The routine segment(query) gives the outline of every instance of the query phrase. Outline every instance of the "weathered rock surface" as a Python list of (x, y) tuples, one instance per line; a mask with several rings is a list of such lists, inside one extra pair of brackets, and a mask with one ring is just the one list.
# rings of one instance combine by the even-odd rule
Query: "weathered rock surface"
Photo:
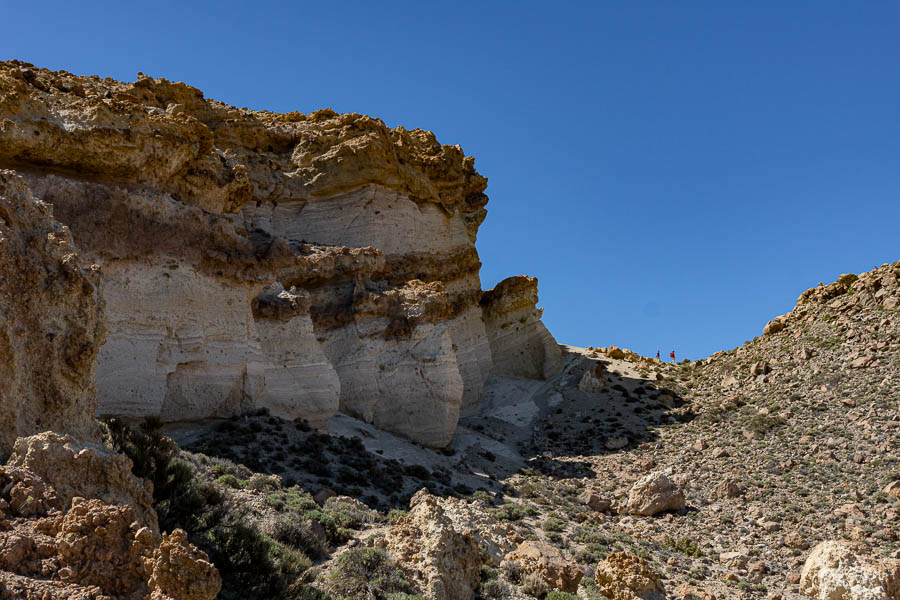
[(445, 512), (439, 499), (421, 490), (412, 498), (410, 512), (390, 529), (387, 539), (387, 550), (429, 600), (469, 600), (479, 583), (481, 566), (484, 562), (483, 555), (486, 551), (481, 548), (478, 540), (471, 530), (459, 531)]
[(668, 510), (679, 510), (685, 507), (686, 501), (683, 493), (673, 481), (663, 472), (655, 472), (647, 475), (636, 482), (629, 492), (624, 508), (626, 512), (636, 515), (649, 516)]
[(660, 575), (653, 570), (644, 559), (626, 552), (614, 552), (598, 563), (595, 576), (595, 580), (598, 590), (613, 600), (665, 600), (665, 590), (660, 580)]
[[(0, 598), (53, 600), (125, 598), (133, 600), (212, 600), (218, 593), (221, 583), (218, 573), (205, 554), (189, 543), (184, 532), (178, 529), (161, 539), (151, 528), (142, 524), (133, 507), (127, 504), (110, 504), (98, 498), (88, 499), (78, 496), (66, 500), (43, 478), (21, 466), (8, 465), (0, 469), (0, 519), (4, 523), (0, 534)], [(59, 454), (60, 470), (79, 462), (78, 456)], [(116, 491), (93, 487), (102, 496), (117, 496)]]
[[(99, 274), (92, 268), (84, 269), (67, 228), (54, 219), (49, 206), (32, 195), (22, 178), (10, 171), (0, 170), (0, 455), (9, 452), (16, 437), (50, 429), (86, 437), (92, 434), (94, 413), (97, 405), (95, 387), (95, 357), (106, 336), (99, 285)], [(4, 126), (0, 124), (0, 140)]]
[(900, 597), (900, 560), (886, 559), (880, 563), (872, 558), (859, 555), (848, 544), (836, 541), (825, 541), (816, 546), (811, 552), (806, 561), (801, 572), (800, 585), (802, 593), (820, 600), (895, 600)]
[[(157, 415), (168, 421), (226, 416), (261, 406), (283, 418), (304, 418), (319, 426), (339, 409), (429, 446), (443, 446), (451, 441), (459, 415), (477, 410), (485, 381), (492, 371), (542, 378), (559, 370), (559, 351), (535, 310), (536, 280), (499, 287), (483, 304), (475, 239), (486, 212), (485, 180), (458, 146), (440, 145), (431, 132), (388, 128), (377, 118), (322, 110), (309, 115), (249, 111), (210, 100), (191, 86), (143, 76), (131, 84), (44, 70), (16, 61), (0, 63), (0, 164), (20, 171), (37, 196), (54, 205), (57, 218), (70, 227), (76, 244), (87, 258), (102, 265), (109, 339), (100, 349), (98, 364), (100, 413), (130, 416)], [(103, 337), (87, 335), (96, 347)]]
[(67, 508), (75, 497), (100, 499), (107, 504), (131, 507), (141, 525), (149, 528), (158, 536), (157, 516), (152, 508), (152, 490), (149, 483), (133, 475), (131, 460), (126, 456), (109, 452), (97, 445), (81, 443), (70, 436), (49, 432), (15, 440), (13, 453), (8, 462), (9, 467), (20, 468), (34, 474), (54, 489), (63, 507)]
[(542, 578), (550, 588), (557, 589), (573, 594), (578, 588), (579, 583), (584, 574), (578, 564), (568, 558), (556, 547), (546, 542), (530, 541), (524, 541), (515, 550), (507, 555), (504, 560), (510, 562), (517, 563), (522, 567), (524, 575), (536, 574)]
[(556, 374), (562, 368), (562, 353), (556, 341), (540, 320), (542, 309), (535, 308), (538, 301), (536, 278), (517, 276), (504, 279), (492, 289), (485, 292), (481, 301), (496, 372), (502, 375), (546, 379)]

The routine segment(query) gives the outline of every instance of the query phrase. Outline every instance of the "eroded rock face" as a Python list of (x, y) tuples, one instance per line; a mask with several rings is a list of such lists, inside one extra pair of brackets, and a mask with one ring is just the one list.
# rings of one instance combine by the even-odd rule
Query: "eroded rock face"
[[(95, 357), (106, 336), (98, 274), (94, 268), (84, 268), (68, 229), (54, 219), (49, 206), (32, 195), (22, 178), (10, 171), (0, 169), (0, 455), (9, 452), (16, 437), (50, 429), (86, 437), (91, 437), (96, 406), (95, 377)], [(3, 135), (4, 123), (0, 128), (0, 141)]]
[(556, 374), (562, 367), (562, 352), (555, 340), (540, 320), (542, 309), (535, 308), (538, 301), (536, 278), (517, 276), (505, 279), (492, 289), (485, 292), (481, 301), (495, 365), (495, 371), (502, 375), (546, 379)]
[(892, 559), (885, 559), (880, 563), (855, 551), (846, 543), (835, 541), (826, 541), (817, 545), (810, 553), (801, 571), (800, 588), (803, 593), (819, 600), (892, 600), (900, 597), (900, 560)]
[(152, 489), (149, 482), (133, 475), (131, 460), (126, 456), (109, 452), (97, 445), (79, 442), (70, 436), (47, 431), (33, 436), (16, 440), (13, 453), (8, 462), (9, 467), (22, 469), (33, 474), (55, 490), (62, 507), (68, 508), (76, 497), (101, 499), (106, 504), (130, 507), (140, 524), (150, 528), (154, 535), (158, 535), (157, 516), (152, 507)]
[[(130, 416), (158, 415), (169, 421), (229, 415), (261, 406), (284, 418), (302, 417), (319, 425), (339, 409), (432, 447), (450, 442), (459, 414), (477, 409), (485, 381), (493, 370), (543, 378), (558, 368), (558, 350), (539, 320), (534, 279), (487, 303), (492, 316), (485, 319), (475, 239), (486, 212), (485, 181), (459, 147), (439, 144), (431, 132), (388, 128), (379, 119), (324, 110), (308, 115), (249, 111), (209, 100), (189, 85), (141, 76), (132, 84), (45, 70), (15, 61), (0, 63), (0, 165), (18, 169), (39, 198), (51, 203), (86, 257), (102, 265), (109, 339), (100, 350), (98, 366), (100, 413)], [(510, 319), (516, 320), (515, 334), (488, 335)]]
[(506, 555), (523, 540), (510, 524), (501, 522), (477, 507), (456, 498), (442, 498), (431, 494), (424, 487), (411, 498), (409, 514), (391, 528), (386, 539), (386, 548), (429, 600), (469, 599), (479, 584), (481, 565), (498, 566)]
[(665, 600), (666, 596), (664, 587), (661, 582), (661, 576), (651, 568), (645, 560), (635, 555), (625, 552), (614, 552), (598, 563), (595, 575), (595, 581), (598, 589), (612, 600)]
[[(76, 496), (67, 500), (39, 475), (23, 467), (8, 465), (0, 468), (0, 517), (4, 524), (0, 536), (0, 598), (104, 600), (111, 597), (135, 600), (213, 600), (222, 586), (218, 573), (205, 554), (189, 543), (184, 531), (178, 530), (161, 537), (143, 523), (130, 504), (111, 504), (97, 498), (88, 499)], [(103, 496), (116, 496), (115, 490), (105, 490), (99, 486), (91, 489)], [(77, 457), (66, 457), (63, 453), (61, 468), (78, 461)]]

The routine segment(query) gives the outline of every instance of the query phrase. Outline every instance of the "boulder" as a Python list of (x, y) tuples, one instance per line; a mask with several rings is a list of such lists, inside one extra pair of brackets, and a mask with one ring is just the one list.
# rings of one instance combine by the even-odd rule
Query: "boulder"
[(763, 336), (771, 335), (779, 332), (783, 330), (786, 326), (786, 315), (782, 315), (784, 316), (777, 317), (773, 320), (768, 322), (763, 331)]
[(549, 587), (569, 593), (575, 593), (584, 574), (579, 566), (572, 560), (567, 557), (557, 548), (549, 543), (536, 541), (524, 541), (515, 550), (506, 555), (503, 562), (512, 562), (517, 563), (522, 567), (524, 576), (535, 574), (541, 577)]
[(475, 536), (470, 532), (458, 532), (435, 496), (419, 492), (409, 513), (392, 526), (387, 534), (386, 549), (395, 559), (400, 567), (424, 594), (428, 600), (470, 600), (480, 581), (480, 570), (484, 563), (482, 550)]
[(618, 347), (614, 345), (610, 345), (606, 350), (606, 354), (609, 358), (621, 360), (621, 359), (625, 359), (626, 355), (625, 351)]
[(646, 475), (635, 483), (630, 490), (624, 506), (624, 512), (635, 515), (650, 516), (666, 510), (680, 510), (686, 506), (686, 501), (683, 493), (663, 470)]
[(79, 442), (72, 437), (48, 431), (16, 440), (13, 453), (8, 462), (9, 467), (25, 469), (33, 473), (55, 489), (63, 506), (68, 507), (74, 497), (99, 499), (108, 504), (132, 507), (138, 521), (158, 535), (157, 516), (152, 507), (152, 486), (150, 482), (132, 475), (132, 461), (124, 455), (112, 453), (95, 444)]
[(605, 373), (601, 365), (597, 364), (591, 368), (587, 369), (578, 383), (578, 389), (585, 392), (592, 392), (603, 388), (607, 383)]
[(772, 371), (767, 361), (756, 361), (750, 368), (749, 372), (751, 377), (767, 374)]
[(661, 581), (661, 576), (651, 568), (644, 559), (626, 552), (616, 552), (610, 554), (598, 563), (595, 575), (595, 583), (599, 591), (612, 600), (665, 600), (665, 589)]
[(801, 592), (818, 600), (895, 600), (900, 597), (900, 559), (885, 559), (879, 560), (859, 553), (847, 543), (836, 541), (826, 541), (817, 545), (811, 552), (805, 562), (800, 575), (800, 588)]
[(726, 478), (718, 483), (713, 490), (713, 497), (720, 499), (726, 499), (735, 498), (743, 494), (744, 490), (736, 480), (730, 478)]
[(154, 550), (152, 558), (145, 564), (151, 596), (150, 600), (209, 600), (215, 598), (221, 586), (221, 579), (216, 569), (208, 559), (207, 555), (189, 542), (184, 530), (176, 529), (170, 534), (164, 534), (161, 544)]
[(580, 503), (589, 507), (596, 512), (605, 512), (611, 509), (612, 504), (610, 500), (601, 496), (593, 490), (588, 489), (581, 493), (577, 498)]

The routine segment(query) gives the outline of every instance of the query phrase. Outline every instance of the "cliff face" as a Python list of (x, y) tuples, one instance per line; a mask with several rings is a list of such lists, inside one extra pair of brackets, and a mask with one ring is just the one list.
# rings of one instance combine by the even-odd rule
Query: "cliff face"
[[(495, 363), (481, 307), (480, 263), (474, 244), (486, 211), (486, 182), (460, 148), (438, 144), (432, 132), (387, 128), (379, 119), (324, 110), (307, 115), (249, 111), (209, 100), (189, 85), (141, 76), (132, 84), (44, 70), (14, 61), (0, 64), (0, 166), (17, 169), (39, 198), (53, 204), (57, 217), (71, 228), (77, 245), (89, 259), (102, 265), (109, 338), (100, 350), (98, 369), (100, 412), (132, 416), (156, 414), (170, 420), (225, 416), (253, 407), (267, 407), (276, 415), (322, 423), (338, 409), (433, 447), (450, 443), (459, 415), (477, 409), (483, 386)], [(545, 376), (556, 367), (540, 365), (526, 376)]]
[(95, 359), (106, 334), (99, 286), (99, 275), (94, 268), (83, 269), (68, 230), (54, 219), (49, 206), (32, 196), (21, 177), (10, 171), (0, 169), (0, 454), (8, 453), (16, 437), (50, 429), (89, 438), (97, 405), (94, 379)]

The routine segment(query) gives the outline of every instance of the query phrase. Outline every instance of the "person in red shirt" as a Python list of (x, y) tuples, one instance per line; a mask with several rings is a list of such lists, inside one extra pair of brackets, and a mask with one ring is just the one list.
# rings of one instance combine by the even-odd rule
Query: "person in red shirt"
[(673, 349), (670, 353), (670, 358), (671, 358), (673, 363), (675, 363), (675, 353)]

